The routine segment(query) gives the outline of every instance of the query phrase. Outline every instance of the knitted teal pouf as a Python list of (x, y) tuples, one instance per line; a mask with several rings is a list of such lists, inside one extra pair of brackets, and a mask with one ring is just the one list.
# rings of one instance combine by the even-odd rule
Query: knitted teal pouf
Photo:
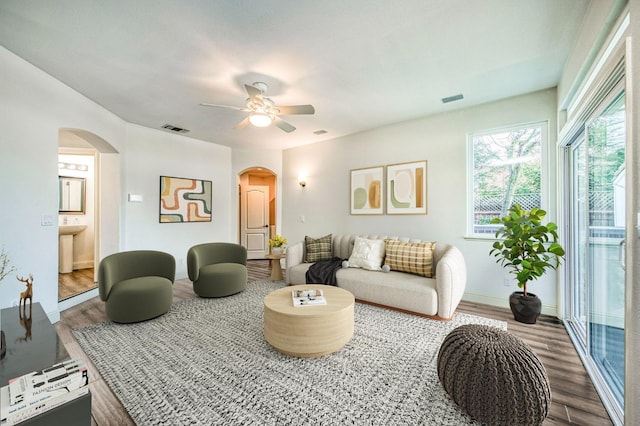
[(519, 338), (498, 328), (482, 325), (473, 324), (461, 326), (453, 330), (444, 340), (438, 354), (438, 376), (444, 388), (454, 401), (472, 417), (477, 420), (490, 425), (523, 426), (541, 425), (548, 413), (551, 402), (551, 393), (546, 370), (531, 348)]

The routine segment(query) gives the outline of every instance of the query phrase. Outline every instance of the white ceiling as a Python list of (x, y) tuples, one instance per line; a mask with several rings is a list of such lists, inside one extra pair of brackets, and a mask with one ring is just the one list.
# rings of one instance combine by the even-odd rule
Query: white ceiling
[[(6, 0), (0, 1), (0, 44), (129, 122), (156, 129), (167, 123), (190, 130), (187, 136), (241, 149), (264, 148), (281, 149), (343, 136), (394, 123), (556, 86), (590, 1), (586, 0), (267, 0), (58, 0), (54, 1)], [(232, 129), (247, 113), (198, 105), (205, 102), (243, 107), (246, 96), (243, 85), (263, 80), (270, 86), (267, 94), (279, 105), (313, 104), (317, 114), (282, 117), (298, 129), (288, 134), (275, 127)], [(463, 93), (464, 100), (444, 105), (440, 98)], [(325, 135), (314, 135), (316, 130), (327, 130)]]

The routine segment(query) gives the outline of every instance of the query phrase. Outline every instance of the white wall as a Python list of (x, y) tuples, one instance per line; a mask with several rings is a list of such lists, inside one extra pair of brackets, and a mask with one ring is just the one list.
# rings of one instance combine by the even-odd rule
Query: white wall
[[(125, 125), (119, 118), (88, 100), (0, 46), (0, 126), (2, 130), (0, 164), (0, 197), (2, 204), (0, 211), (0, 246), (4, 245), (19, 275), (32, 273), (34, 277), (33, 292), (35, 302), (41, 302), (46, 312), (51, 313), (54, 320), (57, 316), (57, 304), (58, 238), (57, 225), (58, 207), (57, 168), (59, 128), (66, 127), (90, 129), (110, 142), (117, 148), (123, 145)], [(24, 288), (13, 275), (0, 282), (0, 307), (10, 306)], [(48, 215), (54, 219), (53, 226), (41, 226), (42, 215)]]
[(559, 109), (566, 109), (568, 105), (595, 59), (604, 42), (625, 4), (627, 0), (599, 0), (591, 1), (581, 27), (579, 36), (565, 65), (558, 87)]
[[(461, 249), (466, 258), (468, 269), (467, 299), (508, 307), (508, 295), (518, 287), (504, 287), (502, 278), (510, 278), (489, 255), (491, 244), (489, 240), (465, 239), (467, 206), (466, 195), (467, 133), (515, 124), (545, 120), (549, 122), (549, 147), (555, 147), (556, 123), (556, 89), (550, 89), (536, 93), (384, 127), (355, 135), (287, 150), (283, 154), (283, 234), (292, 242), (302, 240), (305, 235), (317, 237), (330, 233), (359, 233), (410, 237), (440, 241), (453, 244)], [(349, 214), (350, 169), (414, 161), (428, 160), (428, 215), (396, 216), (353, 216)], [(552, 273), (532, 285), (529, 290), (539, 295), (543, 302), (543, 313), (556, 313), (556, 280)], [(306, 188), (300, 188), (296, 179), (301, 173), (308, 176)], [(551, 170), (555, 170), (554, 156), (550, 149)], [(550, 209), (548, 220), (554, 220), (555, 209)], [(552, 201), (555, 197), (555, 189), (549, 194)], [(549, 182), (554, 189), (555, 177)]]
[[(59, 317), (57, 297), (58, 247), (57, 217), (58, 213), (58, 146), (60, 129), (77, 129), (108, 143), (115, 152), (101, 154), (99, 168), (103, 185), (113, 185), (112, 189), (104, 192), (100, 204), (100, 231), (104, 237), (99, 243), (102, 255), (119, 251), (141, 248), (164, 250), (173, 254), (178, 259), (185, 257), (189, 244), (208, 240), (231, 241), (236, 232), (230, 225), (234, 205), (231, 201), (231, 149), (221, 146), (126, 123), (118, 117), (6, 50), (0, 46), (0, 126), (3, 130), (0, 142), (0, 197), (3, 201), (0, 210), (0, 247), (4, 246), (18, 275), (34, 274), (34, 301), (41, 303), (53, 321)], [(213, 180), (213, 221), (209, 223), (158, 224), (160, 174)], [(0, 283), (0, 307), (9, 307), (25, 287), (11, 275)], [(144, 203), (134, 205), (125, 201), (128, 192), (141, 193), (146, 197)], [(41, 226), (42, 216), (54, 218), (52, 226)], [(178, 264), (177, 271), (179, 277), (186, 274), (186, 266)]]
[[(232, 214), (231, 167), (231, 148), (171, 134), (164, 131), (128, 124), (127, 129), (126, 165), (123, 180), (122, 203), (124, 215), (123, 228), (123, 246), (130, 250), (139, 249), (151, 249), (165, 251), (176, 257), (176, 278), (187, 278), (186, 255), (189, 247), (196, 244), (214, 241), (235, 242), (235, 231), (229, 226)], [(175, 223), (159, 223), (159, 176), (168, 176), (199, 179), (212, 181), (212, 222)], [(128, 193), (143, 195), (144, 202), (127, 202)]]

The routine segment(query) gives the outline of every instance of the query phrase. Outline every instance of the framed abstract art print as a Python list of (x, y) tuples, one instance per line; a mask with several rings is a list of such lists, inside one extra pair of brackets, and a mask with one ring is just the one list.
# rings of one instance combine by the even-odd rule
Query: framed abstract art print
[(350, 213), (353, 215), (380, 215), (384, 213), (383, 202), (384, 204), (384, 166), (359, 169), (351, 170), (350, 203)]
[(160, 223), (208, 222), (212, 221), (212, 181), (184, 178), (164, 176), (160, 176)]
[(427, 214), (427, 160), (421, 161), (390, 165), (386, 166), (387, 198), (387, 214), (393, 215), (408, 214)]

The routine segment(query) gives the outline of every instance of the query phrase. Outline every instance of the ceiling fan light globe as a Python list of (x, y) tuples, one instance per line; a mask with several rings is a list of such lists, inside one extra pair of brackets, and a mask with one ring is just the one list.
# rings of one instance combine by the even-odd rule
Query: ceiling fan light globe
[(269, 126), (272, 122), (272, 118), (268, 115), (263, 113), (252, 113), (249, 118), (249, 120), (251, 124), (257, 127), (265, 127)]

